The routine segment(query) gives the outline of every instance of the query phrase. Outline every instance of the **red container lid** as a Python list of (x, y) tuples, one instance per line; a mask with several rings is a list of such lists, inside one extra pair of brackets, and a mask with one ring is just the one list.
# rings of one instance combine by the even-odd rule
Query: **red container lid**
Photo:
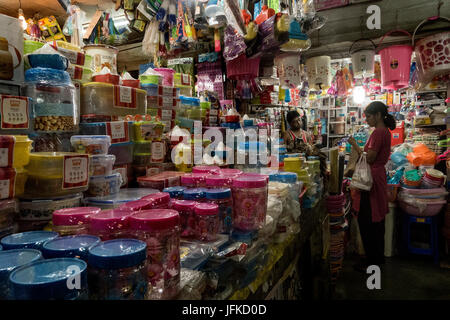
[(180, 223), (180, 217), (177, 211), (169, 209), (153, 209), (149, 210), (145, 210), (137, 213), (133, 215), (129, 218), (130, 224), (130, 228), (134, 230), (152, 231), (156, 231), (165, 230), (178, 226)]
[(127, 229), (129, 226), (129, 218), (134, 212), (129, 211), (125, 211), (118, 209), (114, 209), (110, 210), (106, 210), (99, 213), (90, 217), (90, 227), (92, 231), (111, 231), (121, 229)]
[(268, 183), (266, 176), (262, 175), (242, 175), (233, 180), (233, 187), (242, 188), (259, 188), (266, 187)]
[(132, 212), (150, 209), (152, 208), (152, 202), (147, 200), (144, 200), (140, 199), (142, 200), (137, 200), (128, 202), (124, 204), (119, 207), (119, 210), (128, 211), (134, 211)]
[(237, 169), (232, 169), (226, 168), (224, 169), (220, 169), (220, 173), (223, 175), (241, 175), (243, 172), (241, 170)]
[(13, 168), (0, 168), (0, 179), (5, 180), (13, 178), (16, 176), (16, 170)]
[(134, 80), (122, 80), (122, 85), (124, 86), (136, 88), (140, 88), (140, 80), (132, 79)]
[(220, 171), (220, 168), (217, 166), (195, 166), (192, 168), (192, 172), (195, 173), (215, 173)]
[(96, 207), (75, 207), (73, 208), (66, 208), (57, 210), (53, 212), (52, 219), (53, 225), (58, 226), (87, 224), (90, 220), (90, 216), (100, 213), (101, 209)]
[(177, 211), (181, 211), (194, 210), (194, 209), (199, 203), (195, 201), (187, 200), (172, 200), (171, 205), (172, 209)]
[(181, 181), (180, 179), (182, 185), (190, 185), (205, 182), (206, 178), (208, 175), (208, 173), (193, 173), (189, 174), (186, 174), (182, 176), (181, 177)]
[(97, 82), (108, 83), (116, 85), (119, 85), (120, 80), (120, 76), (119, 75), (109, 74), (106, 74), (102, 75), (96, 75), (92, 77), (93, 82)]
[(4, 135), (0, 135), (0, 147), (8, 147), (14, 144), (15, 143), (15, 139), (14, 136)]
[(251, 172), (247, 172), (249, 173), (244, 173), (240, 176), (247, 176), (262, 177), (266, 178), (267, 182), (269, 182), (269, 176), (267, 175)]
[(225, 186), (232, 185), (232, 183), (233, 179), (237, 177), (237, 175), (227, 175), (229, 176), (221, 175), (210, 175), (206, 177), (206, 184), (209, 188), (209, 186), (214, 187), (221, 187)]
[(164, 204), (169, 204), (171, 197), (170, 199), (170, 194), (166, 192), (161, 192), (157, 193), (151, 194), (142, 198), (140, 199), (142, 200), (150, 201), (152, 206)]
[(199, 203), (195, 208), (195, 214), (198, 215), (217, 215), (219, 212), (219, 208), (217, 204), (207, 203)]

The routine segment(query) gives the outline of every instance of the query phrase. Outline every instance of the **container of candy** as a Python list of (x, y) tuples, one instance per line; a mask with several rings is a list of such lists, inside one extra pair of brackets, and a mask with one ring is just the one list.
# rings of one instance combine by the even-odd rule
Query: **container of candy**
[(112, 144), (109, 150), (109, 153), (115, 155), (116, 158), (115, 165), (118, 165), (129, 164), (133, 162), (133, 149), (134, 143), (132, 142), (123, 142), (125, 143), (120, 143)]
[(207, 189), (205, 196), (207, 202), (216, 204), (219, 208), (219, 215), (220, 227), (219, 232), (222, 233), (230, 234), (232, 227), (233, 208), (233, 204), (232, 193), (230, 188), (220, 188), (216, 189)]
[(77, 207), (73, 208), (66, 208), (54, 211), (52, 216), (53, 230), (63, 236), (75, 235), (82, 234), (87, 234), (89, 230), (90, 216), (100, 213), (101, 209), (97, 207)]
[(25, 192), (27, 196), (40, 198), (61, 196), (81, 192), (88, 189), (89, 167), (89, 155), (85, 154), (56, 152), (39, 152), (30, 154), (30, 162), (26, 169), (28, 172), (28, 177), (25, 188)]
[(0, 244), (2, 245), (4, 250), (17, 249), (28, 248), (33, 249), (42, 250), (42, 246), (46, 241), (51, 240), (58, 237), (58, 233), (54, 232), (46, 231), (29, 231), (31, 232), (16, 233), (5, 237), (0, 240)]
[(14, 196), (15, 191), (16, 171), (14, 168), (0, 168), (0, 199), (4, 199), (13, 198)]
[(151, 203), (151, 209), (167, 209), (170, 204), (170, 194), (165, 192), (157, 192), (159, 193), (154, 193), (144, 197), (142, 197), (142, 200), (150, 201)]
[(84, 234), (86, 235), (75, 235), (69, 236), (59, 237), (55, 239), (47, 241), (43, 246), (42, 253), (45, 259), (60, 258), (76, 258), (81, 259), (87, 262), (88, 258), (89, 248), (100, 243), (100, 238), (96, 236), (90, 235)]
[(194, 188), (205, 187), (206, 185), (206, 178), (208, 175), (208, 173), (189, 173), (182, 176), (180, 181), (182, 186), (184, 186), (188, 188)]
[(116, 239), (103, 242), (95, 246), (90, 248), (88, 263), (90, 267), (88, 274), (89, 292), (89, 298), (92, 300), (141, 300), (145, 299), (148, 286), (146, 256), (147, 247), (145, 242), (134, 239)]
[(161, 191), (165, 188), (175, 186), (180, 186), (180, 176), (181, 176), (180, 172), (170, 171), (165, 171), (153, 176), (147, 177), (148, 176), (143, 177), (139, 177), (137, 180), (140, 187), (145, 188), (152, 188), (157, 189)]
[(163, 192), (169, 193), (171, 199), (183, 199), (183, 193), (185, 189), (186, 191), (186, 187), (178, 186), (174, 186), (176, 187), (171, 187), (165, 188), (164, 187)]
[(39, 250), (33, 249), (16, 249), (12, 250), (0, 251), (0, 300), (11, 300), (10, 292), (9, 277), (12, 272), (16, 269), (23, 266), (36, 261), (43, 259), (42, 254)]
[(94, 155), (90, 157), (90, 176), (109, 175), (111, 175), (113, 171), (113, 167), (115, 162), (115, 157), (114, 155), (104, 154), (100, 154), (98, 155)]
[(29, 133), (32, 129), (33, 123), (33, 102), (31, 98), (26, 97), (6, 95), (0, 94), (0, 133), (5, 134), (25, 134)]
[(233, 196), (233, 227), (243, 231), (251, 231), (259, 229), (265, 225), (265, 221), (267, 209), (268, 189), (268, 176), (250, 176), (246, 175), (236, 178), (233, 182), (233, 186), (232, 190)]
[(78, 207), (81, 205), (82, 194), (76, 194), (57, 198), (47, 199), (20, 199), (19, 204), (19, 220), (24, 221), (47, 221), (52, 220), (52, 216), (54, 211), (65, 208), (69, 208)]
[(72, 136), (70, 140), (74, 151), (78, 153), (85, 153), (93, 155), (102, 154), (107, 154), (108, 150), (111, 145), (111, 137), (107, 135), (86, 136), (76, 135)]
[(105, 210), (100, 213), (96, 215), (91, 217), (90, 224), (90, 232), (88, 233), (98, 236), (103, 241), (104, 241), (122, 238), (131, 238), (129, 227), (129, 217), (135, 212), (131, 211), (126, 211), (118, 209), (113, 209), (111, 210)]
[(220, 168), (216, 166), (194, 166), (192, 169), (192, 173), (202, 173), (211, 174), (218, 173), (220, 170)]
[(142, 188), (136, 188), (134, 189), (121, 189), (117, 194), (104, 197), (89, 197), (85, 199), (86, 205), (98, 207), (104, 210), (107, 209), (114, 209), (120, 207), (121, 205), (130, 201), (140, 200), (141, 198), (150, 194), (160, 192), (156, 189)]
[(12, 225), (14, 221), (13, 222), (16, 213), (17, 211), (18, 204), (16, 199), (8, 199), (4, 200), (0, 200), (0, 229), (3, 229), (8, 227)]
[(180, 223), (181, 229), (181, 237), (186, 238), (194, 238), (196, 234), (195, 223), (195, 208), (199, 203), (195, 201), (185, 200), (173, 200), (171, 204), (171, 208), (179, 213), (180, 217), (181, 225)]
[(219, 208), (217, 204), (211, 203), (199, 203), (195, 208), (195, 232), (197, 240), (208, 242), (216, 240), (221, 228), (220, 220), (219, 215)]
[(164, 209), (155, 209), (140, 212), (130, 217), (130, 227), (135, 237), (147, 243), (147, 257), (148, 265), (147, 270), (148, 280), (150, 285), (148, 298), (152, 299), (170, 299), (175, 297), (179, 291), (180, 271), (180, 230), (179, 226), (180, 222), (180, 218), (178, 212), (174, 210)]
[[(12, 299), (17, 300), (84, 300), (88, 298), (87, 268), (87, 264), (82, 260), (74, 258), (56, 258), (36, 261), (21, 267), (13, 271), (10, 276)], [(68, 286), (68, 283), (74, 283), (73, 279), (77, 279), (77, 287)]]
[(122, 177), (120, 173), (114, 173), (110, 175), (98, 176), (91, 176), (89, 180), (89, 184), (88, 193), (90, 196), (97, 197), (103, 197), (114, 194), (118, 193), (121, 187), (122, 183)]
[(183, 199), (186, 200), (191, 200), (201, 202), (203, 202), (205, 198), (205, 194), (207, 190), (206, 188), (193, 188), (189, 189), (186, 189), (183, 193)]
[(119, 207), (118, 210), (124, 211), (137, 212), (144, 210), (152, 209), (153, 202), (149, 200), (144, 200), (140, 199), (140, 200), (131, 201), (124, 204)]

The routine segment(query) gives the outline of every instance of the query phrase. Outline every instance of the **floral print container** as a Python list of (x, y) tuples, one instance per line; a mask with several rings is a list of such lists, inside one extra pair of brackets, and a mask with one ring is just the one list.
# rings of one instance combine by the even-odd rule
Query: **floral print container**
[(104, 241), (122, 238), (127, 238), (131, 237), (129, 227), (129, 217), (136, 212), (130, 211), (126, 211), (119, 209), (114, 209), (110, 210), (105, 210), (100, 213), (95, 215), (91, 217), (90, 224), (90, 229), (89, 233), (97, 236), (103, 241)]
[(233, 203), (231, 189), (229, 188), (219, 188), (217, 189), (209, 189), (206, 193), (206, 198), (207, 202), (217, 204), (219, 208), (219, 219), (220, 223), (219, 232), (221, 233), (230, 234), (232, 230), (232, 223)]
[(65, 236), (83, 234), (87, 234), (89, 229), (90, 217), (93, 215), (100, 213), (101, 209), (96, 207), (76, 207), (74, 208), (67, 208), (61, 209), (54, 211), (52, 217), (53, 231), (57, 232), (61, 236)]
[(140, 199), (143, 200), (150, 201), (151, 203), (151, 209), (167, 209), (169, 206), (171, 198), (170, 199), (170, 194), (166, 192), (160, 192), (152, 194), (151, 194)]
[(195, 237), (195, 213), (194, 209), (199, 203), (195, 201), (185, 200), (173, 200), (171, 208), (179, 212), (181, 223), (181, 237), (186, 238), (190, 238)]
[(220, 230), (219, 207), (217, 204), (211, 203), (201, 203), (195, 207), (195, 216), (196, 238), (201, 241), (209, 242), (217, 240), (217, 237)]

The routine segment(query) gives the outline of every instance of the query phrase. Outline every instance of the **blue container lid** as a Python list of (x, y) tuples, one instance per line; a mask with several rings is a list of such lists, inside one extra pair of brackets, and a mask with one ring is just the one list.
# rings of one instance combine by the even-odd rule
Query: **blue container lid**
[(80, 258), (87, 261), (88, 256), (89, 248), (97, 244), (101, 241), (99, 237), (91, 235), (76, 235), (72, 236), (59, 237), (55, 239), (47, 241), (43, 246), (42, 251), (43, 254), (46, 259), (55, 258)]
[(41, 250), (42, 246), (46, 241), (54, 239), (58, 237), (58, 233), (54, 232), (46, 231), (31, 231), (27, 232), (12, 234), (1, 239), (1, 244), (5, 250), (13, 249), (28, 248), (36, 249)]
[(178, 197), (183, 196), (183, 193), (185, 189), (186, 191), (186, 187), (180, 186), (175, 186), (173, 187), (169, 187), (164, 189), (163, 192), (165, 192), (169, 193), (171, 198), (175, 198)]
[(268, 173), (269, 179), (269, 181), (276, 182), (280, 181), (279, 180), (279, 178), (278, 173), (270, 173), (269, 175)]
[(134, 239), (116, 239), (102, 242), (90, 248), (88, 261), (89, 265), (101, 269), (119, 269), (132, 267), (141, 264), (146, 258), (146, 252), (147, 246), (145, 242)]
[(133, 142), (131, 141), (129, 142), (113, 143), (111, 143), (110, 150), (113, 147), (120, 147), (133, 145)]
[(233, 129), (237, 129), (241, 128), (240, 123), (238, 122), (236, 123), (221, 123), (221, 127), (223, 127)]
[(13, 250), (5, 250), (0, 253), (0, 282), (4, 282), (8, 280), (8, 276), (14, 269), (38, 260), (43, 259), (42, 254), (39, 250), (33, 249), (15, 249)]
[(236, 230), (233, 230), (231, 234), (231, 238), (232, 240), (240, 242), (251, 241), (256, 237), (257, 232), (255, 231), (250, 231), (246, 232), (235, 229)]
[(3, 249), (3, 248), (0, 244), (0, 251), (4, 250)]
[(229, 188), (219, 188), (217, 189), (210, 189), (206, 191), (205, 196), (206, 194), (206, 199), (213, 199), (211, 200), (218, 199), (224, 199), (231, 198), (231, 189)]
[(205, 192), (208, 190), (204, 188), (194, 188), (190, 189), (184, 190), (183, 195), (184, 199), (187, 200), (195, 200), (205, 198)]
[(280, 172), (278, 175), (278, 181), (284, 183), (296, 183), (297, 181), (297, 174), (292, 172)]
[(180, 103), (183, 104), (193, 106), (200, 106), (200, 99), (198, 98), (188, 97), (184, 96), (180, 96)]
[(243, 123), (245, 127), (255, 127), (254, 125), (254, 121), (252, 120), (244, 120)]
[[(74, 299), (79, 295), (79, 291), (87, 289), (87, 264), (83, 260), (72, 258), (60, 258), (56, 259), (51, 259), (36, 261), (30, 264), (21, 267), (15, 270), (11, 273), (10, 278), (13, 299), (22, 300), (37, 300)], [(69, 287), (69, 283), (75, 285), (79, 276), (80, 281), (80, 290)]]

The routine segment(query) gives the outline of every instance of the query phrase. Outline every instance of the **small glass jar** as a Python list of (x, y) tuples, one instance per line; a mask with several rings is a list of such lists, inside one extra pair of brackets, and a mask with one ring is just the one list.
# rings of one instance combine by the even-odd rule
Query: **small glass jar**
[(137, 211), (152, 209), (153, 204), (152, 201), (146, 200), (144, 200), (140, 199), (142, 200), (137, 200), (128, 202), (120, 206), (118, 209), (124, 211), (139, 212)]
[(88, 234), (89, 228), (89, 220), (91, 215), (97, 214), (102, 210), (97, 207), (76, 207), (74, 208), (66, 208), (54, 211), (52, 218), (53, 227), (53, 231), (58, 232), (62, 236), (74, 235), (81, 234)]
[(154, 209), (152, 210), (142, 211), (130, 217), (130, 227), (135, 237), (147, 243), (148, 278), (149, 284), (149, 299), (155, 300), (164, 299), (172, 299), (179, 293), (180, 273), (180, 217), (177, 211), (168, 209)]
[(201, 241), (209, 242), (217, 240), (217, 237), (220, 230), (219, 207), (217, 204), (209, 203), (200, 203), (195, 208), (195, 220), (196, 234), (196, 238)]
[(118, 209), (113, 209), (111, 210), (106, 210), (99, 213), (92, 217), (91, 216), (90, 230), (90, 234), (98, 236), (102, 241), (124, 238), (130, 238), (129, 221), (129, 217), (136, 212), (130, 211), (126, 211)]
[(151, 194), (147, 196), (141, 198), (141, 200), (151, 201), (151, 209), (166, 209), (169, 207), (170, 201), (170, 194), (165, 192), (159, 192), (157, 193)]
[(199, 203), (195, 201), (185, 200), (173, 200), (171, 208), (179, 212), (181, 224), (181, 237), (186, 238), (191, 238), (195, 237), (195, 213), (194, 209)]
[(169, 187), (164, 189), (163, 192), (168, 192), (171, 198), (172, 199), (183, 199), (183, 193), (185, 189), (186, 191), (186, 187), (179, 186), (175, 186), (173, 187)]
[(222, 188), (220, 189), (210, 189), (206, 191), (206, 199), (209, 203), (213, 203), (218, 205), (219, 209), (219, 217), (220, 225), (219, 232), (221, 233), (230, 234), (232, 230), (233, 205), (232, 193), (230, 188)]
[(210, 174), (206, 173), (191, 173), (187, 174), (183, 175), (185, 176), (181, 176), (181, 185), (190, 188), (194, 188), (205, 187), (206, 185), (206, 177)]
[(146, 252), (147, 248), (146, 244), (142, 241), (134, 239), (116, 239), (103, 242), (95, 246), (90, 248), (88, 262), (90, 267), (88, 272), (89, 294), (89, 298), (93, 300), (141, 300), (145, 299), (147, 293)]
[(1, 239), (0, 242), (4, 250), (18, 249), (27, 248), (41, 250), (43, 245), (46, 241), (54, 239), (58, 237), (58, 233), (49, 231), (29, 231), (27, 232), (17, 233), (11, 234)]
[(47, 241), (43, 246), (42, 252), (45, 259), (58, 258), (78, 258), (83, 260), (87, 263), (88, 257), (89, 248), (99, 243), (101, 238), (91, 235), (76, 235), (72, 236), (59, 237), (55, 239)]
[(203, 202), (205, 199), (205, 193), (207, 189), (203, 188), (195, 188), (191, 189), (186, 189), (183, 193), (183, 199), (186, 200), (190, 200), (199, 202)]
[(21, 267), (13, 271), (10, 276), (10, 280), (12, 295), (12, 299), (17, 300), (84, 300), (88, 298), (87, 268), (87, 264), (82, 260), (74, 258), (55, 258), (36, 261)]

